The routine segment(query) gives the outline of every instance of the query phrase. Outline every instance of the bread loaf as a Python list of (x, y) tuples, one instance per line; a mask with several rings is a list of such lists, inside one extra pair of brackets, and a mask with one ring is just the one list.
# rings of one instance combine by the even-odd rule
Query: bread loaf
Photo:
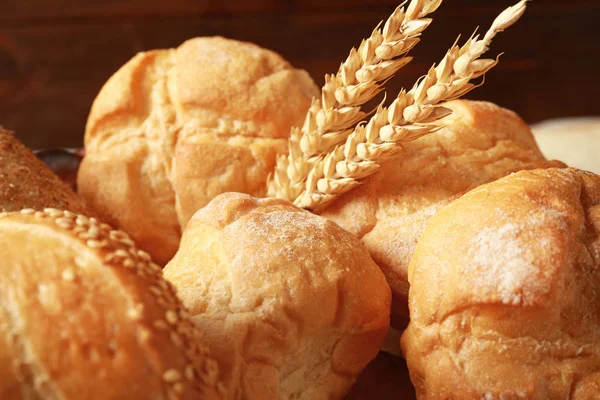
[(0, 399), (224, 399), (219, 379), (219, 366), (206, 352), (172, 286), (161, 277), (161, 268), (151, 262), (148, 254), (138, 250), (127, 235), (95, 220), (69, 212), (50, 208), (43, 211), (25, 209), (19, 212), (0, 213), (0, 336)]
[(38, 159), (33, 153), (8, 131), (0, 127), (0, 211), (17, 211), (23, 208), (30, 208), (41, 210), (47, 207), (53, 207), (79, 213), (91, 214), (86, 206), (69, 187), (65, 184)]
[(332, 220), (362, 240), (369, 250), (375, 262), (380, 266), (392, 288), (392, 325), (400, 330), (406, 326), (408, 316), (407, 299), (409, 287), (407, 277), (408, 264), (420, 236), (431, 218), (438, 210), (458, 196), (480, 185), (494, 180), (516, 170), (536, 168), (549, 165), (560, 166), (565, 164), (546, 161), (537, 146), (529, 128), (515, 113), (490, 103), (459, 100), (444, 104), (454, 112), (442, 122), (448, 127), (404, 145), (404, 151), (394, 160), (384, 164), (379, 172), (366, 180), (363, 185), (342, 196), (320, 214)]
[(179, 252), (164, 270), (165, 277), (173, 283), (214, 355), (223, 367), (223, 377), (230, 399), (341, 399), (356, 380), (358, 374), (377, 354), (389, 325), (390, 290), (383, 275), (359, 241), (334, 223), (298, 208), (286, 201), (271, 199), (256, 199), (244, 194), (228, 193), (217, 197), (191, 219), (185, 231)]
[(600, 377), (600, 176), (574, 169), (548, 169), (519, 172), (473, 190), (440, 211), (434, 216), (421, 237), (409, 267), (411, 321), (402, 338), (402, 346), (419, 399), (570, 399), (577, 400), (598, 398)]
[(128, 232), (142, 248), (148, 251), (158, 263), (164, 265), (176, 252), (183, 227), (194, 213), (218, 194), (228, 191), (238, 191), (260, 196), (265, 194), (267, 175), (273, 171), (276, 155), (287, 151), (287, 139), (292, 125), (301, 125), (312, 98), (318, 94), (317, 87), (306, 72), (295, 69), (278, 54), (249, 43), (215, 37), (191, 39), (175, 49), (150, 51), (138, 54), (109, 79), (95, 100), (88, 119), (85, 136), (86, 155), (82, 163), (78, 178), (79, 192), (98, 212), (105, 221)]

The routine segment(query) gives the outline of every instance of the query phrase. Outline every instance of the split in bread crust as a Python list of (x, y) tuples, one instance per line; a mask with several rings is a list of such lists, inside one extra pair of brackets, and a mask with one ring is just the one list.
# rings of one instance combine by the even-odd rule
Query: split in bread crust
[(519, 172), (471, 191), (436, 214), (421, 237), (409, 267), (411, 323), (400, 340), (419, 399), (595, 399), (600, 391), (600, 176), (575, 169), (544, 169)]
[(230, 399), (341, 399), (354, 382), (358, 374), (377, 354), (389, 326), (390, 290), (383, 275), (359, 241), (334, 223), (296, 207), (290, 202), (274, 199), (257, 199), (239, 193), (228, 193), (217, 197), (190, 220), (183, 236), (180, 250), (164, 270), (165, 277), (174, 284), (216, 359), (223, 365), (223, 378), (227, 386)]
[(223, 399), (223, 388), (219, 382), (219, 366), (207, 353), (173, 287), (162, 278), (161, 268), (152, 262), (148, 254), (137, 249), (128, 235), (92, 218), (57, 209), (49, 208), (42, 211), (27, 209), (18, 212), (0, 213), (0, 331), (0, 398), (59, 399), (116, 399), (120, 398), (177, 399)]
[(447, 127), (404, 145), (404, 151), (392, 162), (386, 163), (376, 175), (367, 179), (363, 185), (342, 196), (320, 214), (332, 220), (362, 240), (376, 263), (380, 266), (392, 288), (392, 326), (403, 330), (408, 322), (408, 264), (419, 238), (432, 216), (441, 208), (460, 195), (480, 185), (500, 178), (511, 172), (547, 166), (565, 166), (561, 163), (546, 161), (537, 146), (529, 128), (517, 114), (491, 103), (459, 100), (444, 104), (453, 111), (443, 122)]
[(319, 93), (317, 87), (305, 71), (295, 69), (278, 54), (249, 43), (214, 37), (188, 40), (176, 49), (150, 51), (138, 54), (109, 79), (95, 100), (87, 124), (85, 138), (86, 154), (80, 168), (78, 179), (79, 192), (98, 212), (105, 221), (128, 232), (140, 247), (148, 251), (156, 262), (163, 265), (175, 254), (183, 228), (191, 216), (218, 194), (228, 191), (237, 191), (264, 196), (268, 174), (274, 169), (276, 155), (285, 153), (290, 127), (300, 125), (313, 97)]

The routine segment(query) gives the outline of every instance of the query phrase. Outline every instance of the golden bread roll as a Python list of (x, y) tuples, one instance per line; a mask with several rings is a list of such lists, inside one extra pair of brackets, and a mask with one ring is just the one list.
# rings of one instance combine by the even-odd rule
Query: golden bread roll
[(405, 151), (393, 160), (383, 165), (379, 172), (366, 180), (363, 185), (342, 196), (320, 214), (332, 220), (362, 240), (369, 250), (375, 262), (380, 266), (392, 288), (392, 325), (400, 330), (406, 326), (408, 314), (407, 301), (409, 287), (407, 277), (408, 264), (418, 240), (431, 217), (441, 208), (457, 196), (480, 185), (494, 180), (516, 170), (535, 168), (548, 165), (563, 166), (562, 162), (548, 164), (540, 152), (528, 126), (513, 112), (490, 103), (458, 100), (444, 105), (454, 112), (443, 121), (448, 127), (404, 145)]
[(0, 339), (0, 399), (223, 399), (218, 366), (194, 336), (194, 327), (171, 285), (162, 278), (160, 267), (152, 263), (148, 254), (137, 250), (127, 235), (95, 220), (66, 211), (51, 209), (40, 211), (26, 209), (19, 212), (0, 213)]
[(165, 277), (173, 283), (216, 359), (223, 365), (223, 377), (230, 399), (340, 399), (348, 391), (359, 373), (377, 354), (389, 325), (390, 290), (383, 275), (359, 241), (334, 223), (298, 208), (286, 201), (273, 199), (256, 199), (240, 193), (228, 193), (219, 196), (195, 214), (186, 227), (179, 251), (164, 269)]
[(579, 118), (568, 118), (545, 121), (531, 126), (532, 130), (541, 150), (546, 157), (558, 159), (566, 163), (570, 166), (590, 171), (595, 173), (600, 174), (600, 159), (599, 155), (600, 143), (600, 117)]
[(597, 399), (600, 391), (600, 176), (574, 169), (549, 169), (519, 172), (471, 191), (436, 214), (421, 237), (409, 267), (411, 321), (402, 338), (402, 347), (408, 363), (412, 381), (421, 400), (440, 399)]
[(218, 194), (228, 191), (238, 191), (260, 196), (265, 194), (267, 177), (274, 167), (276, 155), (287, 151), (287, 139), (292, 126), (301, 125), (312, 98), (318, 94), (317, 87), (305, 71), (295, 69), (278, 54), (249, 43), (215, 37), (191, 39), (175, 49), (150, 51), (138, 54), (109, 79), (95, 100), (86, 127), (85, 139), (86, 155), (79, 170), (78, 183), (79, 192), (98, 212), (105, 221), (126, 231), (162, 266), (176, 253), (182, 229), (193, 214)]
[(80, 213), (90, 214), (87, 208), (78, 196), (37, 158), (32, 152), (8, 131), (0, 127), (0, 212), (7, 211), (15, 211), (25, 208), (32, 208), (39, 210), (48, 207), (54, 207)]

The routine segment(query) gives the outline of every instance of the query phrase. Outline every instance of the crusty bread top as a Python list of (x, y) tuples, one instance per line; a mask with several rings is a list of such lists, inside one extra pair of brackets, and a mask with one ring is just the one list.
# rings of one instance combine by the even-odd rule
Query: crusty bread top
[[(426, 292), (416, 291), (411, 296), (411, 302), (418, 302), (422, 314), (438, 320), (453, 312), (469, 306), (487, 304), (523, 306), (529, 309), (563, 305), (553, 303), (553, 299), (562, 301), (563, 290), (573, 290), (559, 282), (565, 279), (570, 280), (569, 271), (581, 261), (575, 256), (584, 250), (582, 245), (591, 246), (588, 263), (600, 262), (595, 246), (596, 237), (586, 230), (586, 224), (591, 228), (597, 225), (596, 205), (600, 204), (600, 176), (573, 169), (542, 169), (516, 173), (492, 183), (476, 188), (441, 210), (432, 219), (418, 245), (409, 270), (409, 282), (429, 288)], [(431, 271), (427, 258), (443, 260), (442, 267)], [(418, 300), (421, 295), (425, 298), (439, 297), (441, 304)], [(430, 279), (433, 272), (435, 280)]]
[[(315, 84), (305, 71), (297, 70), (277, 53), (248, 42), (237, 41), (219, 37), (201, 37), (188, 40), (175, 49), (157, 50), (140, 53), (131, 60), (108, 81), (94, 102), (87, 122), (85, 144), (94, 147), (93, 141), (109, 133), (116, 133), (129, 125), (143, 122), (153, 110), (152, 106), (161, 106), (181, 127), (183, 136), (190, 131), (200, 130), (227, 137), (240, 136), (288, 139), (290, 126), (298, 123), (298, 108), (305, 108), (306, 100), (318, 94)], [(150, 100), (149, 95), (154, 89), (158, 98)], [(126, 133), (113, 140), (125, 139)], [(165, 119), (164, 123), (175, 123)]]
[[(204, 208), (198, 211), (188, 224), (177, 255), (163, 271), (169, 280), (177, 282), (178, 290), (193, 314), (200, 312), (221, 312), (225, 311), (248, 312), (267, 298), (286, 303), (288, 308), (306, 312), (306, 325), (324, 325), (335, 324), (339, 328), (347, 324), (360, 326), (362, 321), (385, 320), (385, 316), (378, 313), (383, 309), (373, 304), (384, 304), (389, 298), (389, 293), (380, 272), (363, 245), (336, 224), (298, 208), (287, 201), (272, 198), (258, 199), (240, 193), (225, 193), (216, 198)], [(212, 303), (217, 298), (198, 293), (198, 270), (201, 264), (204, 273), (229, 281), (234, 291), (227, 309), (223, 309), (224, 304)], [(349, 292), (356, 291), (358, 287), (371, 291), (370, 301), (359, 304), (347, 303), (342, 300), (330, 303), (331, 290), (341, 291), (342, 287), (334, 285), (326, 290), (329, 282), (335, 282), (342, 278), (341, 269), (351, 268), (339, 283)], [(197, 249), (203, 249), (207, 257), (219, 257), (221, 262), (216, 262), (212, 271), (205, 271), (209, 259), (197, 260), (193, 258)], [(312, 277), (305, 276), (299, 269), (306, 270)], [(355, 307), (366, 307), (362, 312), (356, 312)], [(364, 276), (372, 276), (374, 280), (364, 281)], [(291, 290), (289, 294), (282, 298), (280, 294)], [(219, 286), (212, 278), (215, 291)], [(320, 294), (316, 287), (322, 287), (324, 292)], [(230, 272), (226, 275), (221, 275), (224, 269)]]
[(32, 208), (40, 210), (46, 207), (54, 207), (80, 213), (85, 213), (89, 215), (88, 209), (72, 190), (44, 165), (33, 153), (8, 131), (0, 127), (0, 211), (15, 211), (25, 208)]
[(286, 152), (290, 127), (301, 125), (312, 98), (319, 91), (307, 72), (294, 68), (279, 55), (254, 44), (216, 37), (190, 39), (177, 48), (144, 52), (135, 56), (109, 79), (95, 100), (88, 119), (85, 136), (86, 156), (82, 163), (78, 178), (79, 191), (106, 221), (130, 233), (139, 245), (151, 253), (157, 262), (165, 264), (175, 254), (182, 229), (193, 214), (221, 192), (236, 191), (261, 196), (265, 195), (267, 175), (273, 170), (277, 154)]
[(365, 243), (375, 261), (382, 269), (392, 288), (393, 296), (393, 325), (401, 330), (406, 323), (408, 286), (407, 279), (408, 264), (419, 238), (431, 217), (442, 207), (458, 196), (480, 185), (497, 179), (517, 170), (565, 165), (546, 161), (538, 148), (527, 124), (516, 113), (487, 102), (458, 100), (449, 102), (445, 105), (454, 112), (444, 120), (445, 128), (404, 145), (405, 150), (393, 160), (383, 165), (379, 172), (365, 181), (363, 185), (340, 197), (320, 214), (336, 222), (345, 229), (353, 233)]
[(522, 171), (473, 190), (440, 211), (433, 217), (420, 240), (409, 267), (411, 322), (401, 341), (411, 369), (411, 377), (423, 399), (443, 399), (452, 394), (460, 398), (560, 398), (589, 399), (597, 396), (600, 361), (600, 176), (571, 168)]
[(403, 145), (404, 151), (394, 160), (384, 164), (379, 172), (366, 180), (364, 184), (342, 196), (320, 214), (335, 221), (359, 237), (363, 237), (375, 228), (378, 222), (397, 216), (409, 215), (435, 203), (464, 192), (502, 176), (532, 162), (545, 161), (526, 123), (515, 113), (491, 103), (462, 100), (455, 100), (446, 104), (453, 112), (443, 120), (445, 128)]
[(125, 392), (130, 398), (180, 399), (221, 399), (218, 366), (207, 354), (172, 286), (163, 279), (160, 267), (152, 263), (148, 254), (138, 250), (127, 235), (91, 218), (51, 208), (43, 211), (25, 209), (19, 212), (0, 213), (0, 248), (2, 271), (0, 279), (0, 389), (1, 398), (28, 397), (50, 399), (108, 399), (121, 398)]
[(204, 337), (208, 338), (212, 352), (222, 365), (231, 398), (278, 399), (282, 398), (307, 399), (341, 398), (355, 380), (357, 375), (378, 352), (389, 325), (390, 290), (382, 274), (358, 240), (332, 222), (303, 210), (286, 201), (274, 199), (257, 199), (240, 193), (227, 193), (219, 196), (195, 214), (186, 227), (179, 252), (164, 269), (165, 277), (175, 285), (184, 304), (188, 307)]

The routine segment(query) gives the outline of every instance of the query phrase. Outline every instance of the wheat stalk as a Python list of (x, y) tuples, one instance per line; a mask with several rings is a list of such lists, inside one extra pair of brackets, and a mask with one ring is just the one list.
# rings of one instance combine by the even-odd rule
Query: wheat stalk
[(487, 50), (495, 35), (515, 23), (524, 13), (527, 0), (523, 0), (503, 11), (495, 20), (481, 40), (478, 35), (471, 37), (461, 48), (455, 43), (439, 64), (432, 67), (426, 76), (416, 83), (410, 91), (402, 90), (389, 108), (380, 106), (366, 125), (359, 124), (348, 137), (346, 142), (316, 160), (307, 175), (303, 191), (293, 202), (298, 206), (316, 211), (324, 207), (338, 196), (356, 187), (362, 179), (376, 172), (385, 161), (402, 150), (402, 143), (411, 141), (441, 128), (440, 119), (452, 112), (443, 106), (444, 102), (461, 97), (478, 86), (471, 81), (482, 76), (497, 64), (497, 59), (479, 59)]
[(301, 194), (307, 174), (318, 160), (321, 154), (328, 152), (344, 142), (351, 133), (354, 126), (368, 115), (360, 108), (382, 91), (384, 82), (413, 59), (405, 55), (419, 42), (421, 33), (428, 27), (432, 20), (424, 17), (435, 11), (443, 0), (412, 0), (405, 10), (404, 6), (406, 2), (398, 6), (386, 22), (382, 30), (377, 27), (368, 39), (362, 41), (358, 49), (353, 48), (345, 62), (340, 67), (336, 75), (326, 75), (320, 99), (314, 99), (308, 111), (302, 129), (293, 128), (289, 140), (289, 151), (287, 156), (283, 155), (278, 158), (274, 174), (268, 185), (268, 195), (292, 201)]

